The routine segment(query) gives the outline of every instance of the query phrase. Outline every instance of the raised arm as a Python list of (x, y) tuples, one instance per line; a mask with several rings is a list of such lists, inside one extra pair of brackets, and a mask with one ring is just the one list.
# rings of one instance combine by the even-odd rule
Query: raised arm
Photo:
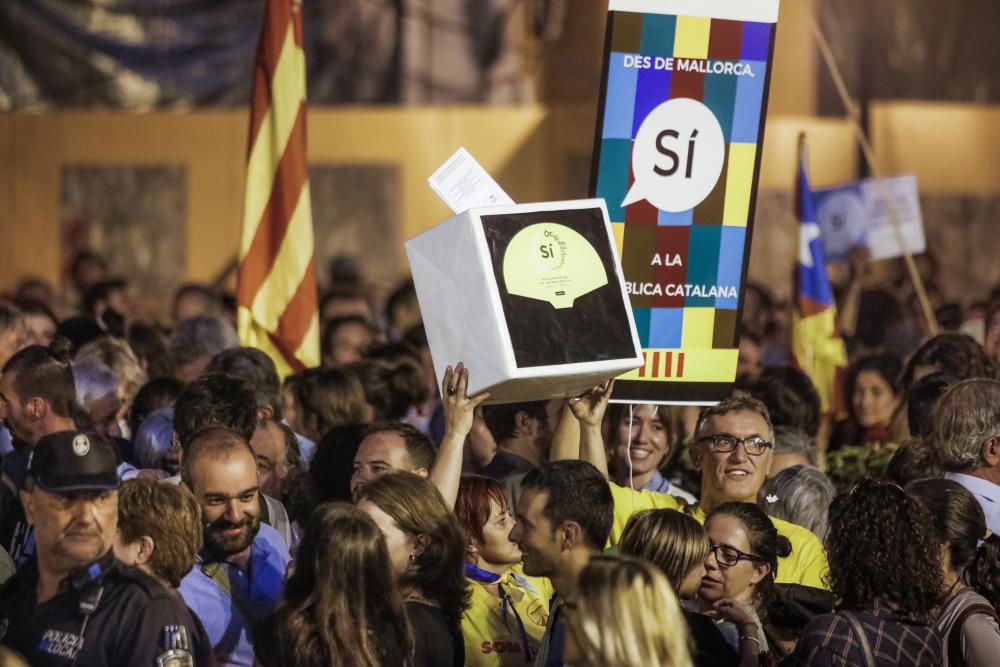
[(441, 390), (445, 427), (445, 432), (429, 477), (431, 481), (442, 495), (448, 507), (453, 508), (456, 501), (461, 477), (464, 442), (472, 427), (475, 408), (489, 397), (489, 392), (484, 392), (472, 397), (467, 396), (469, 372), (460, 361), (454, 369), (450, 366), (446, 369)]
[(580, 424), (580, 453), (579, 458), (592, 464), (607, 478), (608, 474), (606, 453), (601, 431), (601, 425), (614, 385), (613, 379), (593, 388), (581, 396), (573, 398), (568, 401), (568, 406)]
[(549, 457), (550, 461), (567, 460), (576, 460), (580, 458), (580, 423), (567, 404), (562, 411), (559, 423), (554, 432)]

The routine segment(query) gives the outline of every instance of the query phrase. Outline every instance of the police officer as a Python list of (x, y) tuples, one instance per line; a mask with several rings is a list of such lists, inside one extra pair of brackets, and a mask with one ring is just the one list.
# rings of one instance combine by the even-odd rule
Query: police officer
[(112, 547), (117, 525), (119, 476), (116, 470), (117, 454), (112, 443), (102, 436), (63, 430), (38, 440), (20, 498), (27, 520), (34, 527), (38, 556), (0, 589), (0, 642), (21, 653), (34, 666), (135, 666), (184, 667), (205, 662), (200, 657), (206, 641), (182, 601), (149, 576), (115, 560)]

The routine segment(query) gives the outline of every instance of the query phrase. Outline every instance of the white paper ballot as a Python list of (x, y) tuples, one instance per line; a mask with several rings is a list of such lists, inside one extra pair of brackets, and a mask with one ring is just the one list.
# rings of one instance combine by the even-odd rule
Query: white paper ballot
[(432, 174), (428, 180), (429, 185), (452, 210), (457, 215), (472, 208), (515, 204), (512, 200), (489, 174), (464, 147), (460, 147), (445, 163)]

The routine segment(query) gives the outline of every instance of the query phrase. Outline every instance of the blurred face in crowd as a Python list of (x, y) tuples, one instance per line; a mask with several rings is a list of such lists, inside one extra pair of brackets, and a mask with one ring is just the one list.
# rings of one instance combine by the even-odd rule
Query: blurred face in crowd
[(27, 345), (29, 340), (28, 331), (24, 320), (19, 320), (11, 326), (0, 332), (0, 368), (2, 368), (13, 355)]
[(394, 519), (370, 500), (364, 499), (358, 503), (357, 507), (371, 517), (383, 534), (393, 570), (397, 577), (405, 573), (409, 567), (411, 561), (410, 556), (416, 556), (421, 550), (415, 538), (402, 530)]
[(756, 341), (745, 335), (740, 337), (739, 342), (739, 348), (737, 368), (737, 377), (742, 378), (746, 377), (751, 378), (755, 378), (761, 373), (762, 357), (763, 351), (760, 345)]
[(515, 544), (521, 552), (524, 572), (530, 576), (549, 576), (560, 567), (561, 557), (561, 549), (557, 539), (557, 529), (545, 515), (544, 510), (548, 500), (548, 491), (529, 488), (523, 490), (518, 500), (517, 521), (509, 535), (509, 540)]
[(88, 414), (92, 420), (95, 431), (113, 438), (122, 437), (122, 432), (119, 425), (119, 421), (123, 402), (119, 393), (115, 392), (91, 401), (86, 407)]
[(707, 575), (707, 569), (705, 563), (700, 563), (687, 574), (681, 584), (678, 591), (678, 597), (682, 600), (690, 600), (696, 598), (702, 583), (702, 579)]
[(249, 449), (243, 449), (220, 456), (205, 455), (199, 458), (192, 480), (192, 490), (202, 509), (204, 528), (204, 543), (212, 553), (221, 557), (237, 555), (249, 549), (260, 528), (260, 500), (256, 461)]
[(345, 297), (327, 300), (323, 306), (322, 318), (324, 322), (338, 317), (355, 316), (360, 316), (371, 322), (372, 318), (371, 310), (367, 301), (361, 296), (355, 297)]
[(853, 410), (859, 423), (862, 427), (869, 428), (888, 424), (900, 402), (888, 382), (876, 371), (862, 371), (858, 373), (852, 398)]
[(16, 374), (12, 372), (0, 374), (0, 415), (10, 432), (26, 442), (35, 442), (37, 439), (31, 426), (33, 422), (30, 412), (31, 406), (24, 405), (21, 398), (14, 389)]
[(742, 522), (734, 516), (722, 514), (712, 516), (705, 526), (710, 545), (719, 548), (709, 552), (705, 562), (705, 574), (698, 589), (698, 597), (708, 605), (724, 598), (731, 599), (746, 604), (752, 600), (755, 585), (769, 572), (769, 566), (746, 557), (752, 554), (748, 535)]
[(613, 457), (618, 470), (627, 470), (630, 459), (633, 475), (638, 476), (654, 472), (659, 468), (670, 451), (671, 445), (668, 439), (668, 434), (660, 418), (657, 406), (645, 405), (638, 405), (633, 408), (630, 429), (630, 421), (628, 412), (624, 411), (614, 433)]
[(266, 420), (259, 423), (250, 442), (257, 461), (258, 475), (261, 491), (267, 495), (280, 499), (282, 495), (282, 483), (288, 472), (286, 447), (284, 433), (274, 420)]
[[(759, 490), (768, 475), (773, 459), (773, 447), (766, 448), (762, 454), (754, 455), (748, 453), (744, 439), (759, 438), (773, 443), (773, 434), (762, 416), (750, 410), (737, 410), (709, 418), (691, 451), (693, 466), (702, 472), (701, 505), (707, 509), (728, 501), (755, 502)], [(716, 435), (730, 436), (741, 441), (731, 452), (719, 451), (712, 439)]]
[(354, 460), (354, 470), (351, 480), (352, 493), (356, 493), (361, 486), (381, 476), (397, 470), (412, 472), (426, 477), (429, 471), (425, 469), (414, 469), (412, 461), (407, 451), (404, 438), (400, 434), (390, 431), (372, 433), (362, 441)]
[(325, 356), (326, 366), (337, 367), (356, 362), (362, 360), (366, 349), (372, 344), (373, 340), (370, 329), (362, 323), (356, 322), (348, 322), (338, 327), (331, 337), (329, 350), (325, 350)]
[(20, 495), (27, 522), (33, 526), (39, 557), (51, 568), (61, 573), (92, 562), (107, 553), (112, 547), (116, 532), (118, 515), (118, 491), (88, 491), (63, 495), (47, 492), (36, 486), (31, 491), (21, 490)]
[[(37, 313), (34, 313), (25, 315), (25, 324), (27, 331), (27, 338), (26, 345), (38, 345), (47, 346), (51, 343), (56, 331), (57, 324), (46, 315)], [(6, 362), (2, 361), (0, 365)]]
[(483, 541), (474, 545), (478, 552), (479, 558), (488, 563), (496, 565), (513, 565), (521, 562), (522, 555), (517, 545), (510, 541), (509, 537), (515, 524), (508, 507), (491, 499), (490, 504), (491, 509), (490, 516), (483, 528)]
[(175, 369), (175, 376), (176, 378), (186, 383), (192, 382), (200, 377), (204, 372), (211, 361), (211, 355), (202, 355)]

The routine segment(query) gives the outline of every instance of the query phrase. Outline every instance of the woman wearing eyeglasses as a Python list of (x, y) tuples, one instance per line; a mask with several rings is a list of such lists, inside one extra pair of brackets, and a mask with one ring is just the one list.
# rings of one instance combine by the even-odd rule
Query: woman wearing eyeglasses
[(777, 570), (777, 558), (787, 556), (791, 549), (790, 542), (778, 533), (769, 517), (754, 504), (739, 502), (728, 502), (720, 505), (708, 514), (705, 525), (710, 550), (705, 562), (706, 573), (702, 578), (698, 593), (702, 611), (728, 619), (720, 628), (731, 644), (737, 647), (746, 642), (757, 644), (758, 653), (769, 651), (761, 619), (772, 591)]

